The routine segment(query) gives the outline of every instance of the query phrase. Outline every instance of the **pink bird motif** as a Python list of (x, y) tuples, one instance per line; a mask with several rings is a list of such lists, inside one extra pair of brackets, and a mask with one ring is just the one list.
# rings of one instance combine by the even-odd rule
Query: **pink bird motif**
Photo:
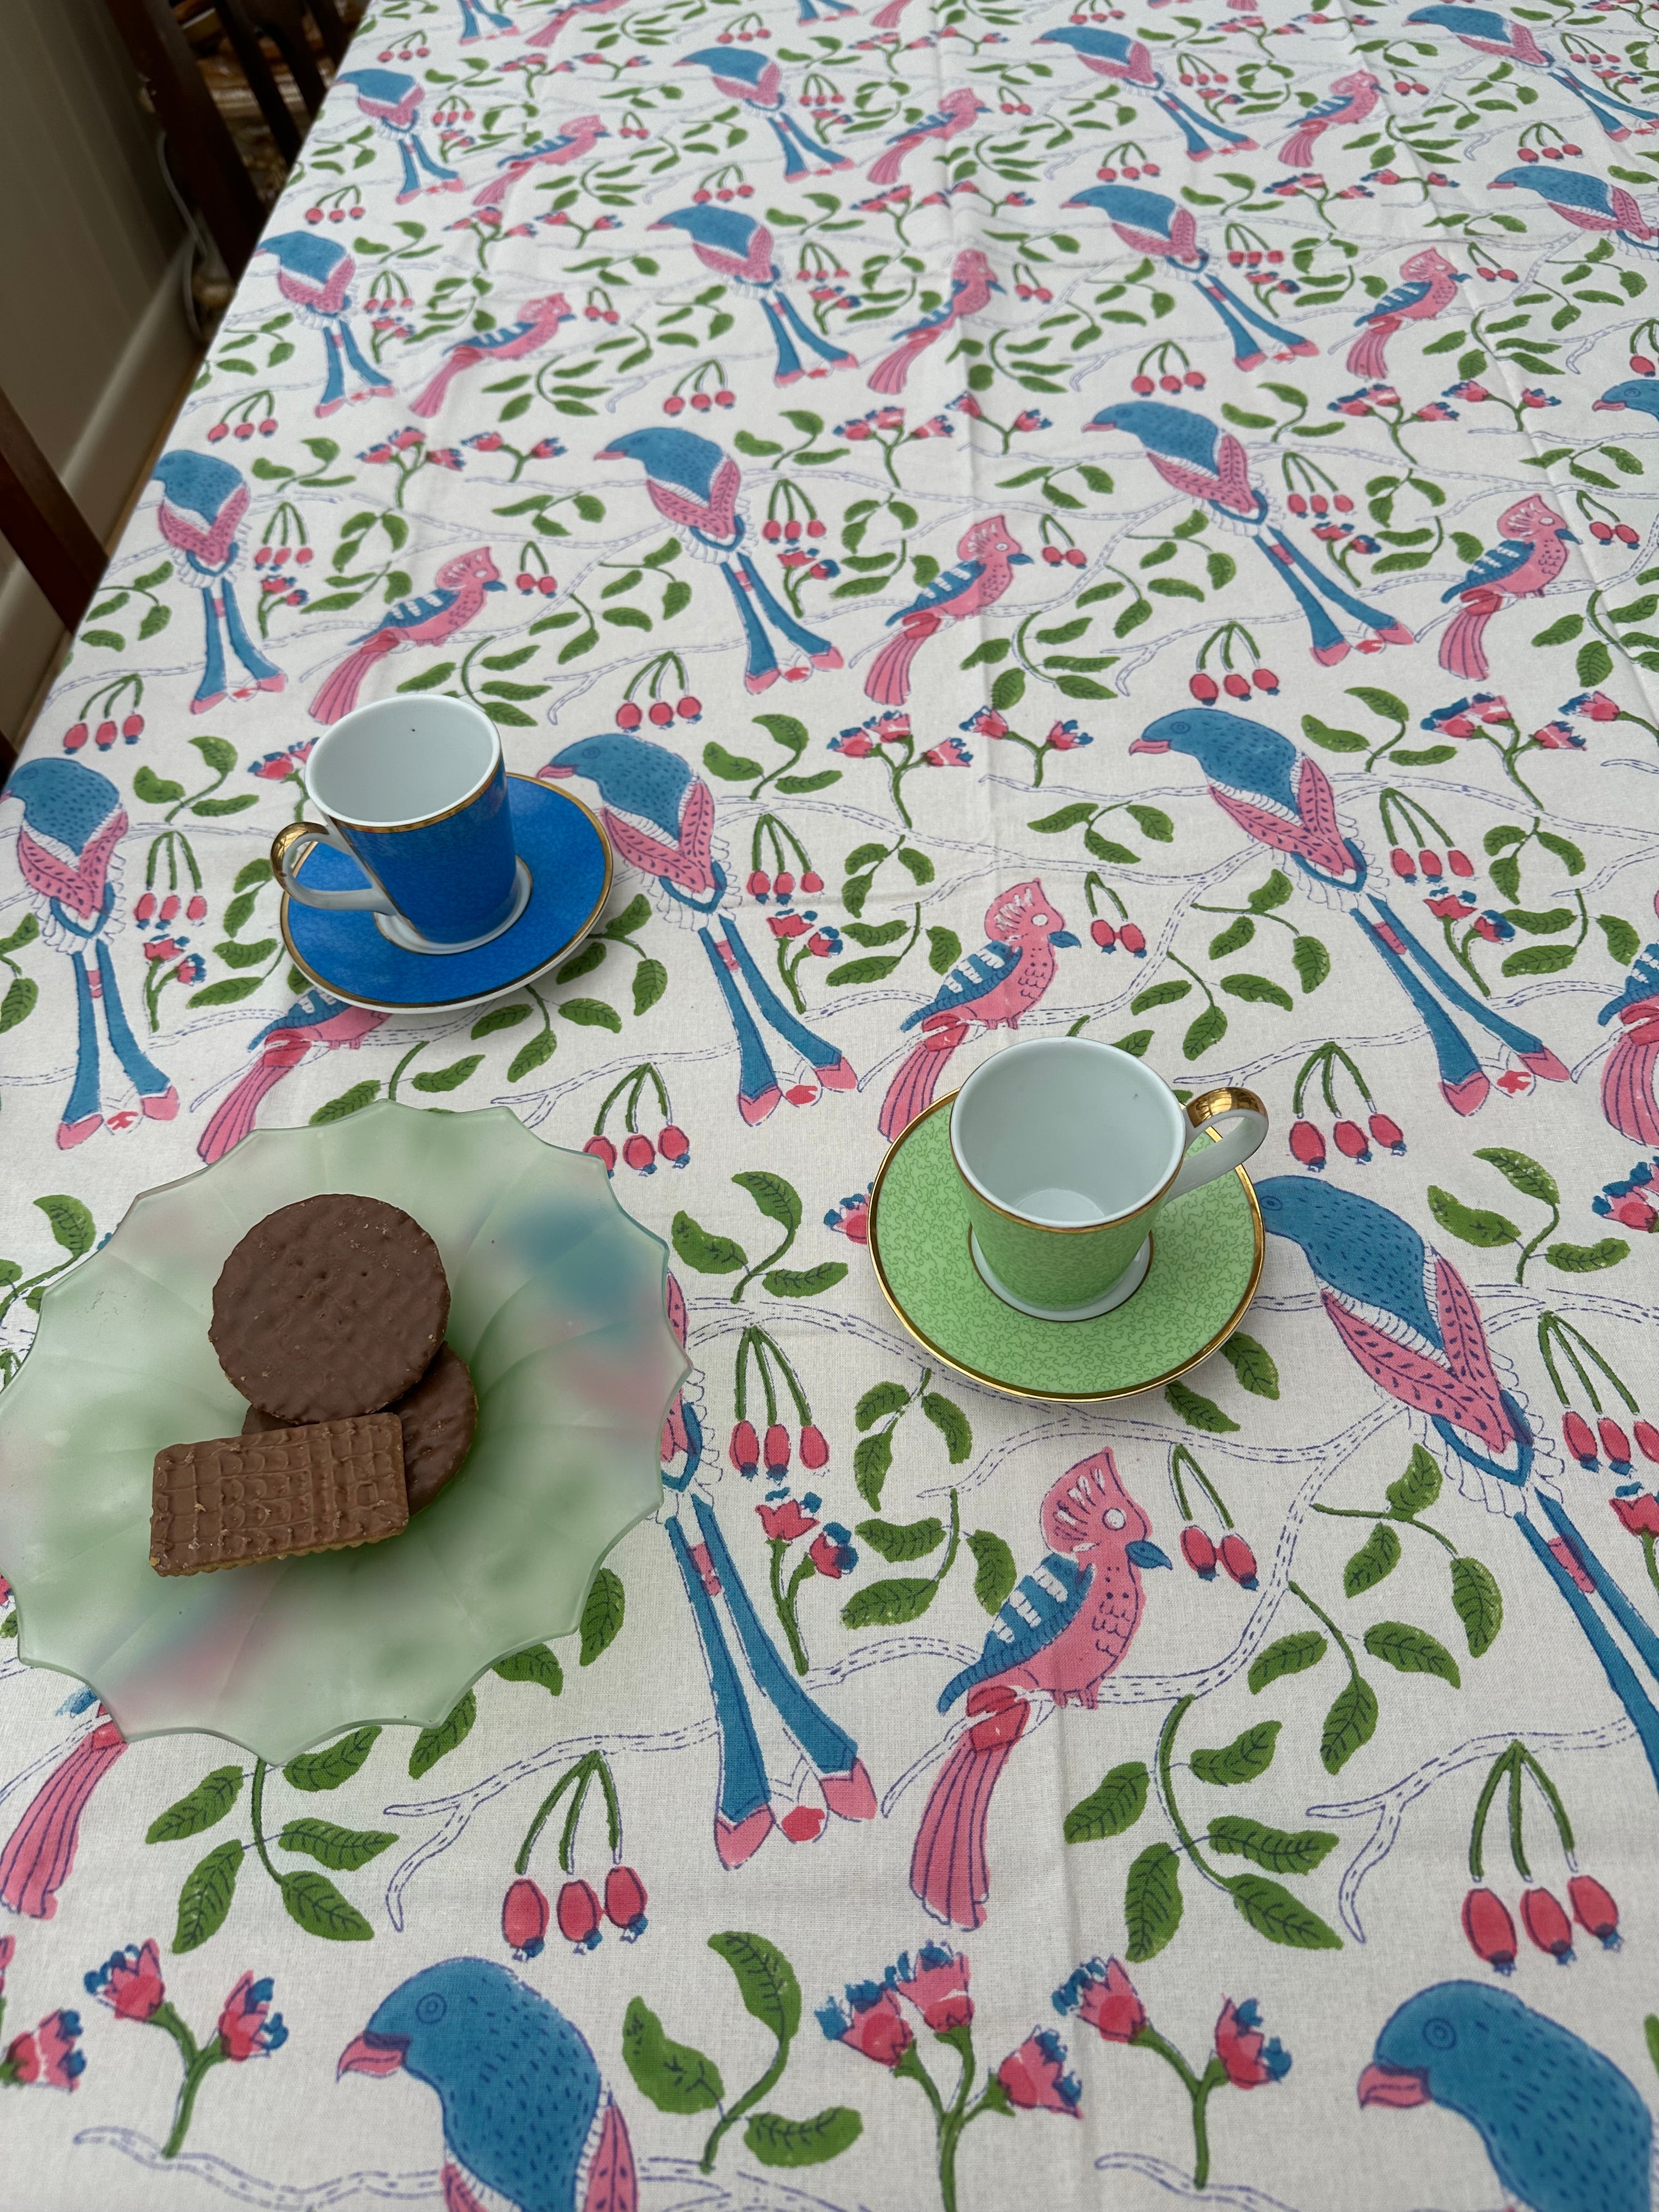
[(526, 301), (515, 321), (459, 341), (448, 349), (438, 373), (411, 405), (413, 414), (428, 419), (439, 412), (451, 384), (461, 372), (474, 366), (520, 360), (539, 350), (549, 343), (562, 323), (574, 315), (563, 295), (556, 293)]
[(384, 1024), (387, 1014), (346, 1004), (313, 988), (283, 1016), (263, 1027), (250, 1042), (249, 1051), (263, 1047), (259, 1058), (219, 1105), (198, 1143), (198, 1157), (211, 1165), (241, 1142), (254, 1127), (258, 1107), (264, 1096), (304, 1060), (313, 1046), (357, 1050), (363, 1038)]
[(988, 944), (951, 970), (933, 1000), (905, 1018), (903, 1030), (921, 1026), (922, 1036), (894, 1076), (884, 1101), (878, 1125), (883, 1136), (894, 1139), (931, 1103), (943, 1068), (976, 1024), (984, 1033), (1006, 1025), (1012, 1030), (1045, 994), (1055, 974), (1055, 948), (1075, 947), (1079, 943), (1036, 878), (1018, 884), (994, 898), (984, 915)]
[(470, 625), (480, 612), (485, 592), (506, 589), (488, 548), (481, 547), (452, 559), (438, 570), (433, 592), (395, 605), (325, 679), (308, 709), (314, 720), (331, 725), (353, 709), (364, 677), (386, 654), (409, 646), (439, 646)]
[(902, 707), (908, 697), (911, 666), (919, 648), (946, 623), (959, 622), (985, 611), (1005, 594), (1012, 581), (1012, 565), (1030, 563), (1000, 514), (972, 525), (959, 541), (957, 564), (934, 579), (907, 609), (888, 619), (902, 625), (901, 633), (878, 654), (865, 684), (866, 695), (879, 705)]
[(897, 182), (901, 168), (909, 152), (931, 139), (945, 145), (970, 127), (985, 106), (970, 88), (959, 88), (944, 95), (937, 111), (890, 138), (885, 149), (873, 161), (867, 173), (870, 184), (886, 187)]
[(475, 207), (501, 207), (512, 186), (539, 166), (562, 166), (587, 157), (598, 139), (609, 134), (599, 116), (590, 113), (563, 122), (556, 136), (546, 137), (501, 160), (496, 175), (475, 192), (472, 204)]
[(1143, 1611), (1140, 1569), (1170, 1565), (1168, 1557), (1150, 1539), (1146, 1517), (1122, 1486), (1110, 1448), (1104, 1448), (1060, 1476), (1044, 1498), (1041, 1524), (1048, 1554), (1001, 1607), (979, 1660), (948, 1683), (938, 1703), (945, 1712), (966, 1689), (968, 1713), (978, 1717), (954, 1747), (929, 1796), (913, 1850), (910, 1888), (933, 1917), (969, 1930), (984, 1923), (990, 1881), (985, 1842), (991, 1797), (1003, 1766), (1030, 1720), (1033, 1696), (1094, 1711), (1103, 1680), (1121, 1665)]
[(871, 389), (889, 396), (903, 389), (910, 369), (918, 356), (963, 319), (981, 313), (989, 303), (991, 294), (1002, 289), (985, 254), (975, 247), (959, 252), (953, 265), (951, 291), (944, 303), (900, 333), (896, 349), (874, 368), (868, 380)]
[(545, 22), (526, 35), (526, 44), (544, 49), (550, 48), (566, 25), (577, 18), (597, 18), (616, 12), (627, 0), (574, 0), (574, 4), (559, 8)]
[(1402, 281), (1356, 322), (1359, 334), (1348, 350), (1346, 367), (1348, 374), (1376, 381), (1385, 377), (1388, 340), (1407, 322), (1433, 320), (1455, 301), (1460, 283), (1468, 281), (1438, 249), (1431, 246), (1408, 257), (1401, 266)]
[(1578, 543), (1565, 520), (1537, 494), (1529, 494), (1498, 517), (1503, 542), (1483, 555), (1462, 582), (1442, 594), (1444, 600), (1457, 599), (1462, 603), (1442, 638), (1438, 656), (1440, 666), (1462, 680), (1483, 680), (1490, 672), (1482, 639), (1488, 622), (1506, 601), (1539, 594), (1565, 569), (1568, 545)]
[(1328, 97), (1306, 113), (1285, 143), (1279, 158), (1294, 169), (1306, 169), (1317, 141), (1327, 130), (1337, 125), (1356, 125), (1366, 120), (1375, 106), (1382, 88), (1379, 78), (1362, 69), (1334, 80)]

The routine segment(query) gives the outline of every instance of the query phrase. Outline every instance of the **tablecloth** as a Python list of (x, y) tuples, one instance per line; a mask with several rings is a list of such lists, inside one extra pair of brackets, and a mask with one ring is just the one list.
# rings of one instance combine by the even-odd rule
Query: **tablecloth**
[[(504, 1102), (548, 1142), (601, 1152), (628, 1211), (669, 1242), (695, 1374), (665, 1431), (665, 1504), (610, 1556), (582, 1632), (485, 1674), (439, 1729), (358, 1729), (274, 1772), (206, 1736), (135, 1742), (59, 1676), (0, 1667), (5, 2206), (903, 2209), (1646, 2207), (1658, 2008), (1659, 1595), (1653, 1170), (1659, 1134), (1654, 447), (1659, 76), (1642, 6), (1106, 8), (917, 0), (380, 0), (354, 46), (0, 808), (2, 1363), (25, 1357), (38, 1291), (116, 1225), (131, 1199), (241, 1140), (389, 1098), (453, 1110)], [(1184, 1379), (1108, 1406), (999, 1397), (922, 1354), (882, 1301), (866, 1250), (867, 1194), (889, 1137), (1013, 1031), (1115, 1042), (1184, 1092), (1238, 1083), (1267, 1102), (1266, 1272), (1243, 1328)], [(558, 774), (606, 820), (619, 868), (605, 928), (564, 966), (481, 1012), (386, 1019), (311, 993), (283, 946), (266, 856), (318, 733), (359, 699), (442, 690), (483, 706), (517, 772)]]

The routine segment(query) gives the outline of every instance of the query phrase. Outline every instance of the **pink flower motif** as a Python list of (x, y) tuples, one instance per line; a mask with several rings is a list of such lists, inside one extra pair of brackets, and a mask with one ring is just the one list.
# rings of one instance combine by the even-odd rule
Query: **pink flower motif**
[(118, 2018), (148, 2021), (164, 2002), (165, 1991), (156, 1941), (149, 1939), (141, 1947), (131, 1944), (112, 1954), (101, 1968), (88, 1971), (84, 1978), (88, 1992), (109, 2006)]
[(961, 768), (971, 765), (973, 755), (958, 737), (951, 736), (924, 751), (921, 757), (923, 763), (939, 768)]
[(1659, 1536), (1659, 1498), (1646, 1492), (1632, 1496), (1616, 1496), (1609, 1501), (1613, 1510), (1626, 1530), (1633, 1534)]
[(1260, 2004), (1253, 1999), (1237, 2007), (1228, 1998), (1218, 2021), (1214, 2035), (1215, 2050), (1234, 2086), (1248, 2088), (1284, 2078), (1292, 2062), (1276, 2039), (1267, 2040), (1260, 2031)]
[(799, 1501), (792, 1498), (781, 1506), (760, 1505), (756, 1509), (768, 1541), (788, 1543), (805, 1535), (818, 1525), (817, 1520), (805, 1513)]
[(820, 2026), (828, 2040), (842, 2042), (884, 2067), (895, 2068), (915, 2040), (896, 1995), (882, 1984), (866, 1982), (846, 1986), (846, 2005), (832, 1999), (817, 2010)]
[(931, 1942), (924, 1945), (914, 1961), (907, 1952), (888, 1972), (887, 1984), (921, 2011), (925, 2025), (937, 2035), (970, 2025), (975, 2012), (969, 1990), (969, 1964), (967, 1956)]
[(824, 1218), (826, 1227), (843, 1234), (855, 1243), (868, 1244), (868, 1190), (843, 1198), (839, 1206), (826, 1212)]
[(1583, 749), (1586, 741), (1565, 720), (1558, 719), (1533, 732), (1532, 742), (1542, 749), (1550, 750)]
[(843, 732), (830, 740), (830, 749), (852, 759), (860, 759), (870, 757), (878, 749), (860, 729)]
[(269, 1977), (256, 1981), (251, 1972), (244, 1972), (232, 1990), (218, 2019), (218, 2032), (224, 2057), (240, 2063), (252, 2057), (269, 2055), (287, 2039), (288, 2031), (280, 2014), (269, 2012), (274, 1984)]
[(1612, 1202), (1609, 1209), (1610, 1218), (1625, 1226), (1642, 1233), (1651, 1233), (1659, 1218), (1653, 1206), (1641, 1194), (1632, 1192)]
[(1619, 720), (1622, 711), (1607, 695), (1599, 690), (1590, 693), (1578, 695), (1564, 704), (1563, 714), (1583, 714), (1593, 721), (1606, 722)]
[(34, 2030), (15, 2038), (0, 2060), (0, 2081), (9, 2085), (53, 2087), (72, 2092), (85, 2068), (85, 2056), (75, 2047), (82, 2030), (78, 2013), (61, 2008), (42, 2018)]
[(1095, 2027), (1104, 2041), (1128, 2044), (1147, 2024), (1146, 2012), (1124, 1967), (1115, 1957), (1103, 1963), (1097, 1959), (1082, 1964), (1054, 1997), (1056, 2010), (1065, 2013), (1075, 2011), (1085, 2023)]
[(1065, 2073), (1066, 2046), (1054, 2029), (1035, 2029), (1023, 2044), (1001, 2062), (995, 2076), (1012, 2104), (1021, 2110), (1044, 2110), (1080, 2118), (1081, 2081)]
[(0, 1904), (10, 1911), (36, 1918), (50, 1918), (55, 1914), (57, 1893), (72, 1869), (81, 1818), (95, 1787), (127, 1747), (113, 1721), (105, 1719), (74, 1747), (32, 1800), (0, 1856)]
[(857, 1551), (850, 1543), (850, 1533), (842, 1523), (827, 1523), (809, 1549), (809, 1557), (819, 1575), (830, 1579), (839, 1579), (856, 1568)]

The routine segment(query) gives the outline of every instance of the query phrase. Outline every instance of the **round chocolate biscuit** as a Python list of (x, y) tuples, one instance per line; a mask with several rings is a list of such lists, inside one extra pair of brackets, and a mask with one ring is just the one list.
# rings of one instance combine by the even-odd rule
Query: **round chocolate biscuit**
[(308, 1424), (376, 1412), (411, 1389), (432, 1363), (444, 1339), (450, 1297), (441, 1260), (432, 1239), (407, 1212), (376, 1199), (329, 1193), (278, 1209), (254, 1225), (231, 1252), (215, 1285), (210, 1337), (228, 1380), (253, 1404), (287, 1424)]
[[(402, 1431), (404, 1472), (410, 1513), (414, 1514), (436, 1497), (461, 1467), (470, 1449), (477, 1425), (477, 1405), (469, 1369), (447, 1343), (414, 1388), (386, 1409), (398, 1417)], [(251, 1406), (242, 1425), (242, 1435), (281, 1428), (283, 1422)]]

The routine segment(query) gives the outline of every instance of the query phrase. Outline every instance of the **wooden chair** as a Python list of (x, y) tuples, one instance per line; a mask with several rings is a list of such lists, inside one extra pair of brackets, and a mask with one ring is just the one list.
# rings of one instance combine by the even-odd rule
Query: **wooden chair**
[[(22, 421), (3, 393), (0, 392), (0, 534), (21, 560), (68, 629), (78, 625), (99, 586), (106, 565), (107, 554)], [(15, 763), (15, 754), (3, 732), (0, 732), (0, 784)]]
[[(105, 0), (166, 134), (172, 161), (200, 210), (234, 280), (240, 277), (255, 248), (268, 213), (198, 67), (189, 39), (170, 0)], [(344, 57), (350, 37), (334, 0), (215, 0), (215, 12), (284, 161), (291, 164), (299, 153), (302, 135), (283, 97), (260, 41), (268, 35), (285, 62), (308, 118), (314, 118), (326, 89), (305, 32), (307, 10), (327, 54), (336, 64)]]

